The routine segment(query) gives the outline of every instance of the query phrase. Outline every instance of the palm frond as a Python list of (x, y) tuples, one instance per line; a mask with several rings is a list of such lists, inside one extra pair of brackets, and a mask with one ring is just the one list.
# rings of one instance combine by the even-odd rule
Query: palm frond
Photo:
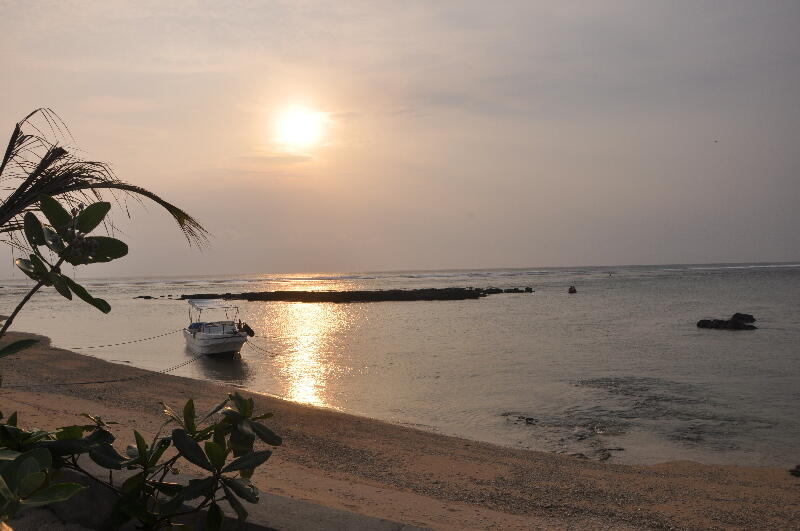
[[(0, 233), (10, 233), (11, 237), (22, 228), (22, 217), (28, 210), (38, 210), (37, 201), (41, 195), (59, 196), (68, 204), (74, 205), (101, 199), (105, 191), (120, 203), (116, 190), (139, 201), (144, 197), (161, 206), (173, 217), (190, 244), (201, 246), (208, 241), (208, 232), (194, 217), (149, 190), (118, 179), (108, 165), (101, 162), (84, 160), (73, 155), (51, 138), (68, 132), (66, 126), (51, 109), (38, 109), (16, 124), (0, 166), (0, 182), (9, 181), (1, 190), (11, 191), (4, 199), (0, 190)], [(32, 118), (42, 116), (50, 130), (49, 134), (32, 122)], [(24, 132), (28, 126), (36, 132), (32, 134)], [(7, 187), (14, 182), (18, 183), (16, 187)]]

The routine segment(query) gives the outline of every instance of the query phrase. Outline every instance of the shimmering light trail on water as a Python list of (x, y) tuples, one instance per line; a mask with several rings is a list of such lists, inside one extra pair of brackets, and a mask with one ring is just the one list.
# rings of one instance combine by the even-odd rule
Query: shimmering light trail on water
[[(78, 302), (67, 302), (54, 293), (38, 294), (15, 323), (16, 329), (42, 332), (63, 347), (120, 343), (186, 324), (187, 303), (163, 298), (142, 301), (134, 296), (234, 291), (407, 289), (431, 287), (533, 287), (537, 293), (493, 295), (479, 300), (327, 304), (240, 302), (241, 317), (257, 330), (253, 342), (267, 352), (245, 348), (239, 361), (202, 360), (178, 370), (180, 375), (228, 383), (296, 401), (511, 446), (583, 454), (590, 458), (627, 462), (656, 462), (678, 459), (740, 464), (792, 466), (800, 462), (800, 425), (796, 413), (800, 405), (800, 311), (800, 264), (743, 264), (739, 265), (655, 266), (333, 274), (266, 275), (173, 279), (82, 280), (94, 295), (109, 300), (114, 309), (107, 317)], [(158, 370), (189, 358), (178, 335), (147, 342), (82, 351), (108, 360)], [(698, 318), (727, 317), (737, 311), (756, 314), (759, 330), (748, 332), (700, 330), (694, 326)], [(2, 283), (1, 308), (12, 308), (24, 292), (24, 280)], [(566, 294), (568, 285), (577, 285), (577, 295)]]

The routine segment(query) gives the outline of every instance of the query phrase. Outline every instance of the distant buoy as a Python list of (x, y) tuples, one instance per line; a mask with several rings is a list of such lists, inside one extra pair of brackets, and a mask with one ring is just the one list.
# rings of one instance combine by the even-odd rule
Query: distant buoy
[(570, 286), (568, 290), (569, 295), (570, 294), (574, 294), (577, 293), (577, 288), (576, 290), (575, 286)]

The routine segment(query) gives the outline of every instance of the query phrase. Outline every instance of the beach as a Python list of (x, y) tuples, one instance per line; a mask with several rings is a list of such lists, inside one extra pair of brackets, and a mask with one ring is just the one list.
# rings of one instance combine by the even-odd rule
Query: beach
[[(52, 386), (44, 384), (114, 379), (147, 374), (147, 371), (51, 347), (48, 338), (37, 336), (42, 341), (33, 348), (0, 361), (4, 385), (0, 390), (0, 408), (6, 415), (17, 410), (22, 426), (49, 429), (78, 422), (82, 411), (117, 421), (118, 448), (131, 444), (133, 428), (152, 437), (164, 420), (159, 401), (179, 407), (191, 396), (200, 410), (209, 409), (229, 393), (237, 390), (255, 399), (257, 410), (275, 413), (269, 424), (285, 441), (253, 479), (261, 490), (353, 512), (436, 529), (625, 528), (682, 529), (768, 528), (800, 529), (800, 480), (781, 468), (706, 465), (685, 460), (644, 466), (611, 464), (542, 452), (509, 448), (439, 434), (291, 402), (199, 380), (160, 374), (120, 383), (73, 386)], [(14, 332), (3, 342), (32, 336)]]

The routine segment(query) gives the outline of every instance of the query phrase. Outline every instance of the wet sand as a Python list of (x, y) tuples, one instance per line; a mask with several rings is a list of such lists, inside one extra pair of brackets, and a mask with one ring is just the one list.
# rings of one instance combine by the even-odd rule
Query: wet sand
[[(260, 489), (341, 509), (438, 529), (643, 529), (800, 529), (800, 480), (783, 469), (708, 465), (682, 461), (649, 466), (612, 465), (553, 454), (512, 449), (428, 432), (337, 412), (301, 405), (267, 396), (243, 392), (256, 398), (257, 410), (275, 413), (269, 424), (285, 441), (253, 479)], [(88, 412), (120, 423), (116, 431), (120, 450), (132, 442), (132, 428), (152, 436), (164, 420), (159, 400), (178, 407), (191, 396), (201, 411), (213, 406), (236, 388), (162, 374), (121, 383), (74, 386), (50, 386), (42, 384), (113, 379), (144, 374), (148, 372), (51, 347), (47, 338), (36, 347), (0, 360), (4, 388), (0, 388), (0, 409), (7, 415), (18, 410), (22, 426), (48, 429), (79, 422), (78, 413)], [(5, 342), (32, 335), (11, 333)]]

